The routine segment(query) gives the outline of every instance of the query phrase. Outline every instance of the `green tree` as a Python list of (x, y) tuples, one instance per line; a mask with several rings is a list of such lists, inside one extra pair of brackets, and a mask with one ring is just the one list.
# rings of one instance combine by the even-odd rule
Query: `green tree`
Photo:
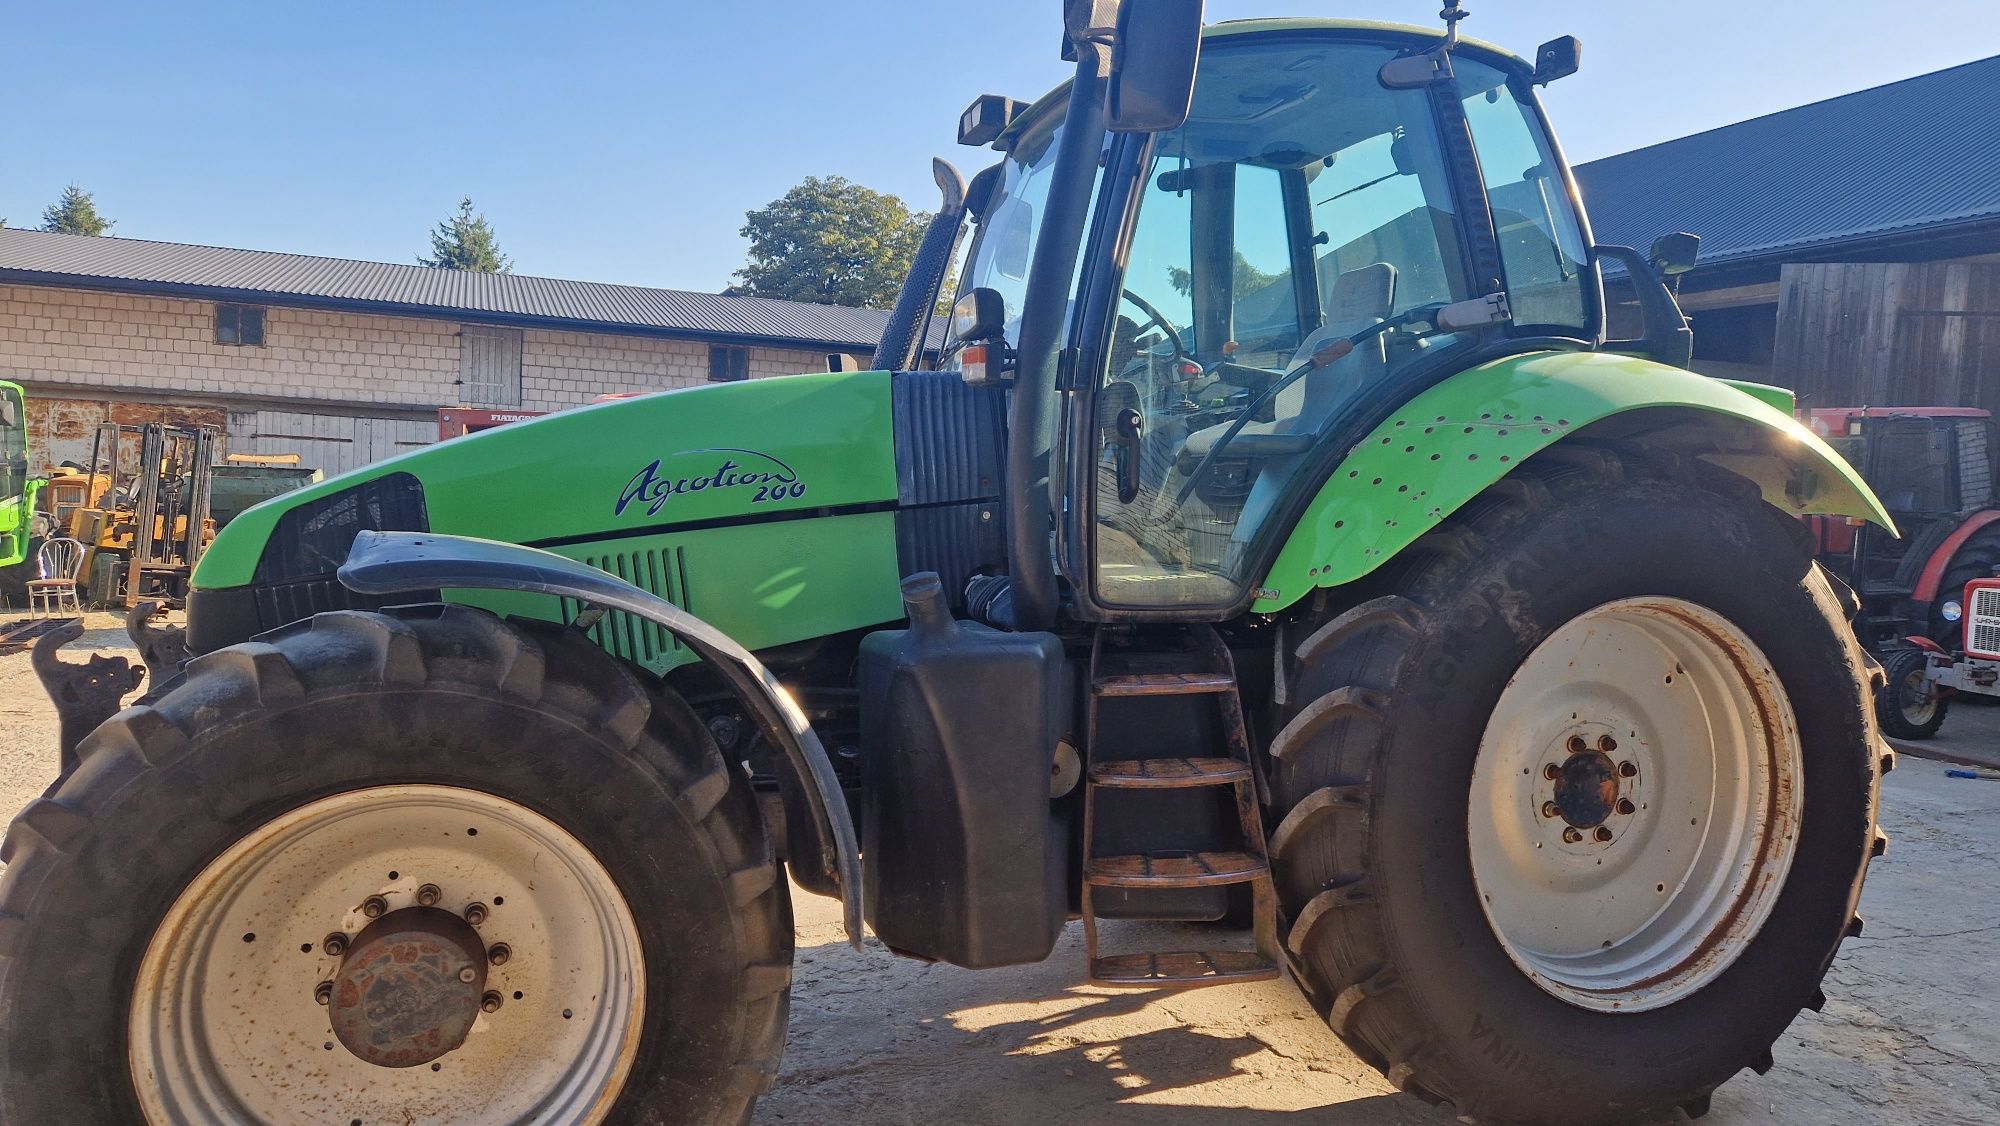
[(91, 236), (102, 236), (110, 230), (114, 223), (103, 218), (96, 209), (92, 195), (74, 184), (67, 186), (59, 200), (44, 210), (42, 231)]
[[(1254, 266), (1241, 251), (1237, 250), (1234, 255), (1232, 289), (1237, 300), (1263, 289), (1284, 276), (1284, 272), (1268, 273)], [(1170, 286), (1183, 296), (1191, 293), (1193, 282), (1192, 272), (1186, 268), (1170, 266), (1168, 270)]]
[(887, 309), (892, 306), (918, 249), (931, 215), (912, 211), (898, 197), (882, 194), (838, 176), (810, 177), (767, 206), (747, 213), (741, 234), (750, 240), (749, 262), (734, 275), (742, 282), (730, 292), (814, 303)]
[(438, 224), (431, 234), (432, 254), (429, 258), (419, 257), (418, 263), (427, 267), (489, 273), (511, 273), (511, 260), (499, 252), (495, 233), (485, 217), (474, 213), (474, 204), (470, 197), (463, 197), (457, 213)]

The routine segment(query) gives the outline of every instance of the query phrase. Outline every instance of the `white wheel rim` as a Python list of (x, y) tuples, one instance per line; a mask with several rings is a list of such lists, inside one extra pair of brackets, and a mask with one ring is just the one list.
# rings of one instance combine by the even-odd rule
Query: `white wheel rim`
[[(152, 1124), (244, 1121), (587, 1123), (602, 1120), (622, 1087), (638, 1045), (644, 1008), (644, 959), (632, 914), (606, 869), (581, 843), (553, 822), (508, 800), (459, 787), (379, 786), (318, 800), (259, 827), (206, 867), (171, 906), (141, 961), (129, 1017), (129, 1065), (141, 1108)], [(443, 891), (436, 907), (462, 916), (473, 902), (488, 908), (476, 939), (511, 948), (504, 963), (486, 967), (484, 987), (502, 998), (498, 1010), (479, 1012), (462, 1044), (428, 1065), (389, 1067), (369, 1062), (336, 1043), (328, 1008), (314, 997), (317, 984), (334, 976), (342, 960), (323, 951), (329, 933), (360, 934), (370, 922), (362, 904), (379, 895), (391, 911), (416, 905), (426, 883)]]
[(1802, 801), (1800, 740), (1786, 692), (1761, 650), (1726, 618), (1694, 603), (1664, 597), (1621, 600), (1594, 608), (1556, 630), (1533, 651), (1504, 689), (1482, 738), (1471, 784), (1468, 835), (1474, 881), (1487, 919), (1510, 959), (1544, 990), (1572, 1004), (1599, 1011), (1640, 1011), (1662, 1007), (1698, 991), (1731, 965), (1768, 918), (1793, 860)]
[(1899, 695), (1901, 712), (1905, 721), (1913, 727), (1921, 727), (1929, 723), (1935, 714), (1938, 704), (1938, 696), (1928, 677), (1927, 666), (1921, 665), (1904, 676)]

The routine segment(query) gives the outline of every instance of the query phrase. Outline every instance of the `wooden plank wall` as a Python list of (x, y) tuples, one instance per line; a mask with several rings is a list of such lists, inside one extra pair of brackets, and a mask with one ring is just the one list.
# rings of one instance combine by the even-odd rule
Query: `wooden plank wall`
[(1783, 266), (1772, 381), (1795, 389), (1806, 406), (1975, 406), (2000, 414), (2000, 266), (1968, 263), (1814, 263)]

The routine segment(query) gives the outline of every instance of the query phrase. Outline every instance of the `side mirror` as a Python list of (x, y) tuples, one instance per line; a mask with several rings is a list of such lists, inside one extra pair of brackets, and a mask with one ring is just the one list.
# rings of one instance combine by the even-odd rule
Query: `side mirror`
[(1003, 337), (1006, 316), (1004, 299), (995, 289), (980, 287), (967, 292), (954, 304), (952, 312), (952, 329), (955, 340), (961, 343), (969, 343), (994, 340)]
[(1546, 42), (1538, 48), (1533, 76), (1534, 83), (1544, 85), (1576, 73), (1580, 66), (1580, 40), (1573, 36), (1564, 36)]
[(0, 425), (9, 428), (17, 427), (19, 423), (14, 400), (10, 397), (0, 397)]
[(960, 346), (957, 355), (962, 382), (972, 386), (992, 386), (1009, 381), (1013, 378), (1014, 355), (1004, 339), (1006, 312), (1004, 299), (995, 289), (980, 287), (967, 292), (954, 304), (952, 312), (952, 334)]
[(1169, 131), (1181, 127), (1188, 117), (1198, 61), (1204, 5), (1200, 0), (1127, 0), (1120, 5), (1113, 48), (1112, 69), (1108, 92), (1107, 129), (1119, 133), (1145, 133)]
[(1687, 231), (1662, 235), (1652, 243), (1649, 254), (1651, 263), (1660, 274), (1669, 277), (1687, 273), (1694, 269), (1697, 263), (1700, 237)]

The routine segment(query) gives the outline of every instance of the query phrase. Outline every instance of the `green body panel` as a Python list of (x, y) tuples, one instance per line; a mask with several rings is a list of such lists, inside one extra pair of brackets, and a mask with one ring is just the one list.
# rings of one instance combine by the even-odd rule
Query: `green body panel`
[[(554, 553), (589, 563), (662, 596), (697, 615), (749, 649), (758, 650), (903, 618), (893, 512), (871, 512), (630, 538), (551, 548)], [(658, 627), (612, 613), (593, 632), (593, 638), (609, 650), (657, 673), (697, 659)], [(572, 616), (552, 597), (499, 591), (443, 591), (447, 600), (483, 607), (499, 614), (562, 621)]]
[(0, 499), (0, 567), (16, 566), (26, 561), (32, 516), (39, 492), (44, 482), (41, 478), (27, 481), (24, 493), (16, 496)]
[(1692, 408), (1780, 434), (1790, 443), (1783, 457), (1715, 455), (1709, 459), (1757, 482), (1768, 501), (1790, 514), (1826, 513), (1865, 518), (1893, 530), (1893, 521), (1857, 472), (1775, 402), (1717, 380), (1634, 357), (1591, 352), (1546, 352), (1503, 359), (1456, 374), (1414, 398), (1354, 448), (1319, 492), (1284, 544), (1251, 609), (1262, 614), (1283, 609), (1315, 588), (1350, 583), (1374, 571), (1531, 455), (1598, 421), (1646, 408)]
[(6, 479), (6, 487), (0, 489), (0, 567), (19, 565), (27, 559), (28, 543), (37, 496), (45, 481), (26, 477), (26, 443), (25, 395), (20, 385), (0, 379), (0, 396), (11, 403), (16, 425), (0, 429), (0, 478)]
[[(578, 408), (440, 443), (268, 501), (248, 510), (224, 528), (202, 558), (192, 580), (199, 590), (250, 585), (265, 544), (284, 512), (370, 479), (407, 472), (422, 482), (430, 530), (538, 546), (601, 566), (675, 601), (755, 649), (901, 618), (892, 507), (898, 495), (888, 372), (816, 374), (705, 386)], [(560, 612), (553, 599), (454, 591), (455, 600), (551, 619)], [(688, 659), (676, 648), (633, 638), (629, 657), (661, 671)], [(615, 650), (619, 623), (606, 621), (606, 643)]]
[(1796, 395), (1789, 389), (1770, 385), (1738, 380), (1718, 380), (1747, 394), (1788, 415), (1792, 415), (1796, 412), (1797, 402)]

